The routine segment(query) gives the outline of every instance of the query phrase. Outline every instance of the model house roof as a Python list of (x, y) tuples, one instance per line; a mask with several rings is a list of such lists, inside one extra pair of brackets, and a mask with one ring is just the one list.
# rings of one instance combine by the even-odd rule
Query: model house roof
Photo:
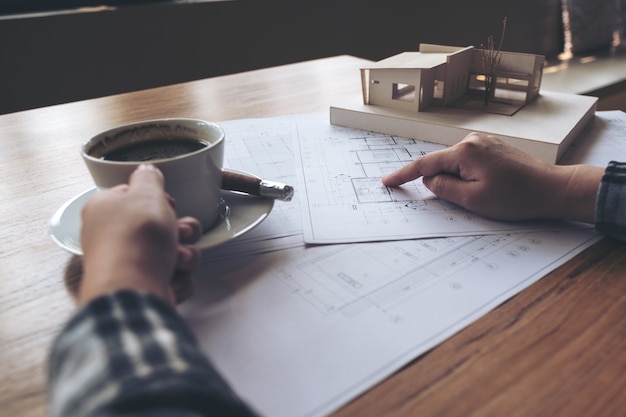
[(366, 68), (369, 69), (385, 69), (400, 68), (407, 69), (430, 68), (434, 68), (447, 62), (448, 54), (442, 53), (405, 52), (377, 62)]
[(425, 69), (434, 68), (443, 64), (446, 64), (449, 56), (462, 51), (475, 48), (473, 46), (463, 47), (454, 47), (437, 45), (421, 44), (419, 52), (404, 52), (379, 61), (371, 64), (363, 69)]

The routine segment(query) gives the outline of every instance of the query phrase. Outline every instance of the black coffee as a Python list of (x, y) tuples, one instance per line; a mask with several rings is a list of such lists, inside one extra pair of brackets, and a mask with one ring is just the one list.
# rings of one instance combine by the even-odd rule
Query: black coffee
[(146, 161), (175, 157), (196, 151), (207, 146), (207, 143), (188, 139), (177, 138), (175, 139), (164, 139), (145, 141), (130, 144), (114, 150), (104, 155), (103, 160), (127, 162)]

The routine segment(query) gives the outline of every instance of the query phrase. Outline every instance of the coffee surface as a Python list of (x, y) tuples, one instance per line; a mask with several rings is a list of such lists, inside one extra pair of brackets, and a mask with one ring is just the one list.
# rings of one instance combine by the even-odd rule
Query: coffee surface
[(147, 161), (159, 159), (171, 158), (193, 152), (206, 147), (208, 143), (188, 139), (177, 138), (173, 139), (164, 139), (145, 141), (132, 143), (112, 151), (104, 155), (103, 160), (126, 162)]

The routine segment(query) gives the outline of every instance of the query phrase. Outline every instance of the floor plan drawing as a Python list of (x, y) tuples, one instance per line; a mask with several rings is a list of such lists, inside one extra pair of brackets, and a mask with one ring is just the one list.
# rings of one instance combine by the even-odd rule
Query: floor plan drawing
[[(303, 244), (303, 222), (310, 243), (337, 243), (384, 239), (385, 234), (394, 239), (400, 239), (438, 236), (437, 229), (443, 234), (460, 235), (484, 234), (491, 226), (506, 233), (535, 225), (519, 225), (487, 221), (435, 197), (417, 180), (393, 189), (383, 187), (380, 182), (383, 175), (394, 170), (415, 158), (446, 146), (438, 144), (330, 125), (326, 114), (311, 114), (264, 119), (250, 119), (220, 122), (227, 135), (225, 166), (246, 171), (270, 179), (296, 185), (295, 197), (290, 203), (278, 202), (266, 220), (251, 232), (205, 255), (205, 259), (235, 256), (245, 253), (280, 249)], [(624, 120), (622, 112), (599, 112), (585, 132), (585, 141), (573, 144), (559, 163), (587, 163), (604, 166), (613, 156), (616, 148), (624, 148), (621, 142)], [(299, 185), (297, 170), (307, 177), (304, 185)], [(295, 156), (299, 145), (304, 154), (302, 158)], [(307, 206), (301, 209), (302, 201)]]
[[(521, 233), (430, 239), (355, 245), (341, 245), (316, 257), (305, 261), (288, 271), (281, 269), (275, 273), (291, 290), (325, 315), (340, 314), (351, 317), (371, 308), (398, 321), (402, 318), (392, 313), (396, 307), (416, 297), (424, 290), (445, 280), (454, 279), (448, 285), (458, 291), (462, 290), (465, 284), (462, 276), (465, 271), (477, 271), (476, 275), (499, 274), (508, 267), (508, 262), (518, 262), (537, 256), (533, 252), (547, 250), (551, 247), (550, 237), (559, 236), (558, 232), (527, 234)], [(346, 259), (361, 260), (360, 262), (346, 262)]]
[[(228, 166), (269, 177), (293, 170), (304, 173), (304, 186), (296, 185), (297, 204), (280, 205), (288, 211), (276, 210), (260, 226), (239, 242), (231, 242), (218, 249), (232, 255), (206, 259), (194, 276), (195, 296), (179, 306), (179, 310), (196, 334), (204, 352), (237, 393), (263, 417), (322, 417), (328, 415), (515, 295), (602, 238), (593, 228), (547, 227), (485, 234), (493, 225), (430, 196), (418, 181), (392, 191), (379, 186), (378, 178), (421, 152), (431, 152), (435, 145), (329, 126), (326, 115), (298, 115), (265, 120), (253, 119), (223, 123), (233, 146), (226, 151)], [(601, 113), (588, 134), (594, 138), (592, 146), (572, 146), (568, 162), (605, 164), (622, 144), (624, 114)], [(311, 209), (301, 218), (311, 224), (332, 219), (324, 231), (341, 231), (351, 239), (376, 236), (377, 242), (305, 245), (298, 216), (304, 204)], [(411, 233), (431, 230), (429, 221), (446, 230), (446, 237), (426, 239), (405, 239)], [(602, 126), (612, 117), (622, 123), (613, 132)], [(293, 152), (274, 147), (275, 143), (288, 146), (291, 141)], [(386, 240), (379, 237), (386, 232), (402, 239)], [(465, 236), (466, 228), (483, 232)], [(359, 230), (374, 226), (367, 235)]]
[(395, 188), (384, 187), (381, 182), (382, 176), (429, 152), (445, 148), (445, 146), (396, 136), (341, 127), (315, 121), (308, 123), (301, 121), (297, 126), (297, 140), (295, 145), (296, 165), (305, 242), (316, 244), (357, 242), (451, 236), (463, 236), (545, 229), (547, 222), (499, 222), (479, 217), (448, 202), (439, 199), (426, 188), (419, 179)]
[(199, 272), (194, 297), (181, 306), (181, 311), (197, 334), (203, 349), (236, 391), (264, 417), (321, 417), (365, 390), (534, 282), (600, 238), (595, 231), (587, 229), (566, 230), (447, 238), (304, 246), (206, 264)]

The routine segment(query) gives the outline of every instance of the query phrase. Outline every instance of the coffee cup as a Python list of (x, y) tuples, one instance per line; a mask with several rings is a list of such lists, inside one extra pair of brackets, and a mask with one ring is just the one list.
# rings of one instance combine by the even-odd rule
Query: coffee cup
[(151, 163), (162, 171), (165, 181), (165, 191), (174, 198), (177, 217), (192, 216), (200, 221), (204, 230), (208, 230), (217, 222), (220, 212), (220, 201), (225, 135), (223, 130), (217, 124), (202, 120), (177, 118), (144, 121), (120, 126), (100, 133), (85, 142), (81, 149), (81, 155), (95, 183), (98, 188), (107, 188), (127, 183), (132, 172), (142, 163)]

